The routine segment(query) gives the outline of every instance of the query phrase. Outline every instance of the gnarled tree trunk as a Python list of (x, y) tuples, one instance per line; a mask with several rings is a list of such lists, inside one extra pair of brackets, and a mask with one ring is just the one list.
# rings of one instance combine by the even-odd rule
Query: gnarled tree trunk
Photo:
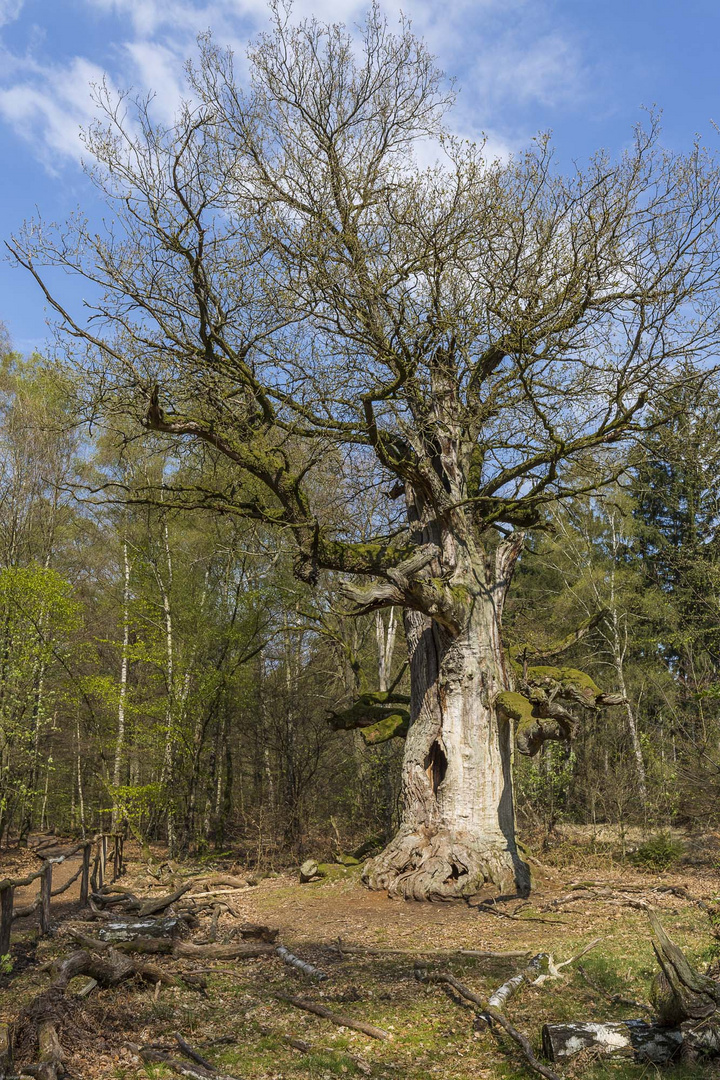
[(511, 767), (512, 724), (497, 714), (495, 699), (509, 685), (500, 638), (502, 607), (519, 546), (517, 542), (480, 559), (463, 573), (464, 581), (453, 586), (469, 597), (466, 616), (459, 634), (421, 612), (405, 610), (405, 626), (411, 667), (411, 723), (406, 741), (402, 776), (404, 809), (400, 830), (385, 850), (365, 866), (364, 879), (371, 888), (386, 888), (391, 895), (412, 899), (450, 899), (474, 894), (488, 881), (504, 892), (528, 892), (530, 875), (516, 848)]

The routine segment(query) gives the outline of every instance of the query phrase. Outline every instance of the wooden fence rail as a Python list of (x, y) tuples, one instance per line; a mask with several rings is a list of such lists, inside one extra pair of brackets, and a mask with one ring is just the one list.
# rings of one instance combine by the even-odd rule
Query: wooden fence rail
[[(0, 957), (9, 954), (13, 921), (18, 918), (26, 917), (39, 909), (40, 932), (44, 935), (50, 931), (52, 898), (62, 894), (80, 877), (80, 905), (87, 906), (90, 889), (94, 892), (103, 887), (107, 878), (108, 840), (112, 841), (112, 872), (110, 880), (114, 882), (124, 871), (124, 838), (118, 834), (99, 834), (91, 840), (83, 840), (62, 855), (45, 859), (40, 869), (22, 878), (0, 880)], [(82, 862), (77, 872), (61, 886), (53, 891), (52, 885), (53, 867), (76, 855), (82, 850)], [(39, 879), (40, 890), (35, 900), (27, 905), (14, 906), (15, 889), (28, 886)], [(95, 859), (91, 859), (95, 847)]]

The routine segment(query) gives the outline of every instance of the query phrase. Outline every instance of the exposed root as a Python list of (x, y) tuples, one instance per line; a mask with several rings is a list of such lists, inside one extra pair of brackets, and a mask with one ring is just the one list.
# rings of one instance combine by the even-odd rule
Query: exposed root
[(530, 884), (529, 870), (516, 851), (500, 844), (484, 843), (469, 835), (441, 829), (434, 832), (406, 829), (401, 830), (382, 853), (367, 862), (363, 872), (363, 881), (372, 889), (387, 890), (389, 896), (406, 899), (438, 901), (466, 898), (475, 894), (486, 884), (490, 883), (502, 893), (527, 895)]

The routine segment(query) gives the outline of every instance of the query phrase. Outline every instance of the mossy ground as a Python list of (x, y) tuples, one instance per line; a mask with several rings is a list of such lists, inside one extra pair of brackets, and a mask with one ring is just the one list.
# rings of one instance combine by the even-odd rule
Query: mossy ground
[[(519, 960), (470, 958), (460, 954), (459, 949), (547, 951), (559, 962), (575, 954), (595, 936), (603, 942), (581, 961), (589, 981), (573, 966), (562, 980), (522, 989), (508, 1004), (507, 1015), (530, 1039), (539, 1053), (541, 1025), (550, 1021), (631, 1018), (638, 1010), (610, 1002), (605, 995), (619, 994), (646, 1003), (655, 966), (645, 912), (600, 901), (585, 901), (550, 912), (542, 910), (550, 900), (565, 893), (573, 879), (588, 877), (587, 868), (549, 870), (528, 907), (509, 902), (497, 910), (516, 915), (511, 919), (464, 904), (433, 905), (393, 902), (360, 886), (359, 867), (337, 867), (323, 880), (300, 886), (292, 874), (261, 880), (256, 887), (230, 898), (238, 917), (222, 916), (219, 936), (228, 936), (239, 921), (250, 920), (280, 926), (280, 938), (289, 948), (328, 973), (328, 981), (318, 984), (288, 968), (279, 958), (235, 961), (182, 962), (186, 970), (210, 969), (206, 995), (163, 987), (159, 994), (138, 984), (94, 993), (74, 1006), (60, 1033), (71, 1052), (68, 1063), (78, 1076), (111, 1080), (173, 1076), (161, 1066), (142, 1066), (127, 1044), (154, 1042), (172, 1044), (176, 1030), (227, 1073), (250, 1080), (319, 1080), (357, 1076), (417, 1080), (497, 1080), (531, 1075), (511, 1042), (488, 1031), (473, 1009), (440, 986), (419, 983), (414, 970), (418, 961), (452, 973), (481, 995), (487, 995), (521, 967)], [(698, 906), (664, 893), (651, 896), (666, 930), (701, 968), (711, 955), (713, 943), (708, 917)], [(656, 882), (683, 884), (697, 897), (718, 895), (718, 878), (710, 873), (650, 875), (627, 867), (591, 872), (594, 880), (651, 885)], [(274, 993), (299, 995), (387, 1030), (393, 1039), (383, 1043), (296, 1009), (274, 998)], [(576, 1058), (555, 1070), (567, 1078), (639, 1078), (657, 1074), (645, 1064)], [(0, 1015), (8, 1019), (47, 983), (48, 975), (26, 967), (0, 995)], [(50, 938), (38, 942), (37, 965), (72, 948), (67, 923)], [(667, 1080), (714, 1075), (710, 1067), (662, 1069)], [(392, 949), (398, 952), (375, 955), (337, 953), (337, 938), (346, 946)], [(127, 883), (146, 893), (151, 883), (139, 865), (131, 865)], [(289, 1035), (312, 1044), (310, 1052), (295, 1050), (282, 1039)], [(160, 961), (177, 971), (179, 962)]]

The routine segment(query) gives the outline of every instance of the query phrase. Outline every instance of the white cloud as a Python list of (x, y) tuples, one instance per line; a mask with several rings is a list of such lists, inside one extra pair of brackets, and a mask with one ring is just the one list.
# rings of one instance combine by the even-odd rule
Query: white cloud
[(63, 159), (79, 159), (81, 155), (80, 128), (89, 124), (95, 118), (95, 111), (90, 95), (90, 85), (102, 82), (104, 75), (102, 67), (82, 58), (76, 58), (66, 68), (45, 68), (27, 63), (24, 77), (11, 87), (0, 90), (0, 116), (23, 138), (33, 143), (49, 170), (55, 172)]
[(523, 105), (533, 101), (549, 107), (575, 98), (582, 93), (583, 84), (578, 53), (572, 44), (558, 33), (540, 37), (528, 44), (512, 39), (494, 43), (492, 48), (481, 53), (472, 71), (472, 83), (489, 103), (512, 102)]
[[(456, 0), (442, 6), (435, 0), (383, 0), (382, 7), (392, 22), (404, 12), (450, 75), (461, 72), (461, 91), (453, 121), (460, 134), (477, 139), (487, 133), (487, 157), (506, 157), (519, 140), (517, 130), (502, 125), (505, 106), (535, 102), (548, 106), (580, 96), (582, 84), (578, 54), (572, 44), (557, 31), (543, 34), (540, 16), (545, 5), (537, 0)], [(120, 17), (123, 39), (112, 42), (113, 80), (117, 84), (155, 93), (155, 116), (169, 123), (183, 95), (183, 61), (194, 52), (197, 34), (211, 27), (219, 43), (232, 45), (238, 55), (238, 68), (242, 68), (246, 44), (268, 21), (267, 0), (84, 0), (86, 12), (101, 25), (108, 16)], [(78, 129), (95, 118), (88, 83), (102, 78), (102, 68), (92, 59), (76, 56), (63, 66), (7, 52), (3, 58), (4, 88), (0, 90), (0, 115), (24, 138), (34, 143), (46, 164), (56, 168), (59, 158), (79, 158)], [(295, 0), (293, 18), (314, 14), (322, 20), (354, 23), (362, 18), (369, 0)], [(20, 10), (23, 0), (0, 0), (0, 25)], [(433, 152), (429, 146), (422, 156), (425, 162)]]
[(19, 16), (25, 0), (0, 0), (0, 27), (16, 20)]
[(134, 85), (150, 90), (154, 96), (154, 104), (153, 113), (157, 119), (167, 124), (172, 123), (180, 101), (187, 93), (184, 86), (182, 65), (178, 60), (177, 54), (167, 46), (147, 41), (136, 41), (126, 45), (126, 51), (132, 62), (132, 81)]

